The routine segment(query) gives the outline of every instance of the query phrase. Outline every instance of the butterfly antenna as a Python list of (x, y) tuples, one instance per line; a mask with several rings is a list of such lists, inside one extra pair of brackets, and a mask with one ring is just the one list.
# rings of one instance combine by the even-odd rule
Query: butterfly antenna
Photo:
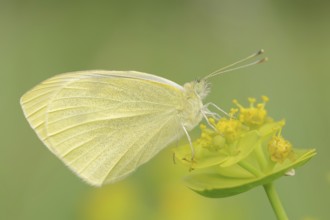
[[(241, 66), (235, 67), (232, 66), (235, 66), (241, 63), (256, 57), (264, 53), (264, 50), (262, 49), (252, 54), (245, 58), (231, 64), (221, 68), (211, 73), (205, 77), (203, 78), (206, 79), (228, 72), (248, 67), (253, 65), (262, 63), (267, 61), (269, 59), (266, 57), (253, 62)], [(234, 67), (232, 68), (230, 67)]]

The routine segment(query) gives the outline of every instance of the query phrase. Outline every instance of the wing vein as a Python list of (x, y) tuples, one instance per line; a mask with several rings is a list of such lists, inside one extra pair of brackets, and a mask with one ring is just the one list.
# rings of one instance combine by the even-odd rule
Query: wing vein
[(54, 133), (49, 133), (46, 139), (47, 139), (54, 136), (58, 134), (66, 131), (70, 129), (77, 128), (77, 127), (89, 124), (100, 122), (116, 119), (131, 118), (144, 115), (151, 115), (155, 113), (154, 112), (150, 113), (143, 113), (129, 116), (114, 118), (107, 118), (90, 121), (86, 121), (78, 124), (76, 124), (70, 127), (67, 127), (61, 130), (57, 131)]
[[(95, 132), (97, 130), (106, 128), (109, 126), (103, 126), (101, 127), (100, 127), (89, 130), (78, 133), (63, 140), (55, 145), (53, 146), (58, 146), (74, 138), (78, 138), (76, 137), (86, 134), (90, 132)], [(79, 144), (77, 147), (73, 147), (70, 151), (64, 153), (63, 156), (69, 155), (68, 154), (72, 151), (77, 149), (81, 146)]]
[[(104, 183), (105, 178), (106, 180), (112, 170), (116, 167), (117, 167), (119, 163), (124, 157), (131, 148), (129, 148), (132, 146), (140, 139), (138, 137), (135, 141), (129, 145), (131, 146), (129, 147), (127, 147), (126, 151), (123, 152), (115, 163), (115, 165), (110, 169), (108, 173), (103, 180)], [(157, 129), (153, 130), (153, 133), (154, 135), (149, 135), (147, 141), (146, 141), (147, 143), (155, 136), (155, 133), (161, 130), (171, 118), (167, 118), (169, 119), (165, 120), (163, 124)], [(140, 136), (140, 138), (145, 136), (146, 131), (145, 129), (143, 135)], [(138, 149), (140, 149), (144, 146), (140, 146), (140, 148)], [(127, 175), (125, 174), (121, 175), (123, 176)], [(156, 122), (159, 123), (159, 121)], [(121, 176), (117, 177), (120, 178), (120, 177)]]

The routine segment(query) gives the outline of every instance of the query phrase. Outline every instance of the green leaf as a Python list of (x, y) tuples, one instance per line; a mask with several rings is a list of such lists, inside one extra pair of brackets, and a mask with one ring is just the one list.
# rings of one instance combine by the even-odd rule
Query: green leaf
[(290, 170), (298, 167), (304, 164), (314, 156), (316, 155), (315, 149), (307, 150), (295, 150), (294, 151), (296, 158), (294, 161), (287, 160), (287, 161), (281, 164), (278, 163), (274, 164), (274, 167), (266, 172), (260, 169), (260, 175), (256, 177), (250, 174), (244, 169), (240, 168), (237, 164), (226, 168), (216, 166), (217, 168), (213, 167), (207, 170), (196, 170), (196, 172), (184, 178), (184, 180), (187, 186), (194, 191), (206, 197), (210, 197), (215, 198), (225, 197), (235, 195), (247, 191), (257, 186), (262, 185), (269, 183), (282, 176)]

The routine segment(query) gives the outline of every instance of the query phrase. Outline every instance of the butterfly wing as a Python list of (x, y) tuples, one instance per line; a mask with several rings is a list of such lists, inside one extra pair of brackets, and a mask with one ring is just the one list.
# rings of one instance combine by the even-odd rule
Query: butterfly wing
[(143, 73), (129, 71), (125, 72), (115, 71), (84, 71), (80, 72), (61, 74), (43, 82), (24, 95), (21, 99), (21, 103), (24, 113), (30, 124), (47, 147), (79, 176), (89, 183), (97, 186), (116, 181), (121, 179), (149, 160), (169, 143), (183, 135), (182, 126), (178, 112), (181, 107), (183, 99), (182, 91), (180, 86), (166, 79)]

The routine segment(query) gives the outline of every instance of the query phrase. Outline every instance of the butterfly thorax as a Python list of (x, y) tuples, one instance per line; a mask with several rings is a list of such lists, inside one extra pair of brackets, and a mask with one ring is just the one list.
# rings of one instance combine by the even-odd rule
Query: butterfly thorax
[(203, 116), (202, 111), (203, 106), (202, 99), (205, 98), (209, 91), (209, 89), (208, 84), (204, 81), (206, 80), (202, 80), (200, 81), (195, 81), (184, 84), (183, 89), (184, 87), (184, 100), (181, 112), (181, 119), (183, 124), (187, 130), (191, 130), (192, 129), (201, 121)]

